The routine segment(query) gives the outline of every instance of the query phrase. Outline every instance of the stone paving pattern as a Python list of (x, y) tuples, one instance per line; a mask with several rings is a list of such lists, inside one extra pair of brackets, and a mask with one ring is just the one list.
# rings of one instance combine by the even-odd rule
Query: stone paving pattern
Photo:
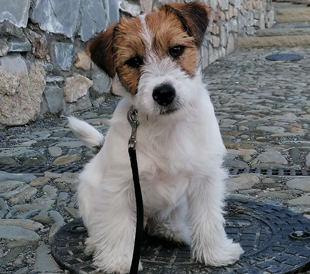
[[(263, 168), (310, 169), (310, 64), (309, 60), (310, 48), (290, 48), (241, 50), (206, 68), (203, 74), (213, 101), (223, 137), (228, 152), (225, 162), (226, 167), (247, 168)], [(64, 273), (50, 256), (50, 241), (60, 227), (78, 216), (76, 200), (77, 173), (15, 174), (0, 171), (0, 273)], [(16, 127), (0, 130), (0, 165), (27, 166), (54, 165), (83, 165), (94, 156), (69, 130), (65, 117), (42, 120), (28, 126)], [(310, 177), (267, 176), (256, 174), (241, 174), (229, 178), (227, 186), (228, 195), (234, 198), (260, 201), (288, 208), (310, 218)], [(116, 104), (116, 100), (109, 100), (102, 107), (85, 112), (78, 115), (105, 133), (107, 129), (107, 121), (111, 116)], [(265, 60), (266, 55), (285, 52), (302, 54), (306, 58), (297, 62), (274, 62)]]

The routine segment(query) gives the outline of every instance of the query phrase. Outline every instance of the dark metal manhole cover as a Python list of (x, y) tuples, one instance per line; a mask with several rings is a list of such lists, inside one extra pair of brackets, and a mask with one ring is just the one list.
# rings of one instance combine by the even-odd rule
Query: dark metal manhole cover
[[(83, 166), (74, 165), (56, 166), (0, 166), (0, 171), (3, 171), (11, 173), (31, 173), (39, 175), (47, 171), (52, 172), (60, 173), (69, 172), (73, 173), (81, 171), (83, 168)], [(261, 174), (269, 176), (273, 175), (284, 176), (309, 176), (310, 170), (303, 169), (299, 170), (293, 169), (259, 169), (261, 168), (252, 169), (248, 168), (244, 169), (228, 167), (229, 169), (230, 175), (236, 175), (246, 173), (252, 173)]]
[[(239, 261), (233, 265), (226, 267), (215, 268), (196, 263), (190, 259), (190, 250), (188, 246), (178, 245), (145, 235), (142, 250), (142, 259), (144, 270), (138, 273), (152, 274), (165, 273), (177, 274), (186, 273), (247, 273), (251, 274), (260, 273), (296, 273), (310, 268), (310, 220), (300, 215), (285, 209), (261, 203), (237, 201), (233, 200), (228, 202), (226, 210), (226, 231), (228, 236), (241, 244), (245, 252)], [(76, 219), (59, 230), (52, 241), (52, 253), (57, 262), (71, 273), (96, 273), (96, 269), (92, 267), (92, 257), (84, 254), (85, 247), (84, 243), (87, 233), (80, 218)]]
[(268, 60), (273, 61), (296, 61), (300, 60), (304, 58), (302, 55), (294, 54), (275, 54), (264, 57)]

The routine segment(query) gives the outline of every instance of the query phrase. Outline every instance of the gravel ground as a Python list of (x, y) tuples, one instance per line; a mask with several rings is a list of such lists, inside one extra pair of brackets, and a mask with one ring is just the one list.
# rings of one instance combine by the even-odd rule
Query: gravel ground
[[(310, 165), (310, 61), (310, 48), (289, 48), (240, 50), (209, 66), (204, 72), (204, 78), (214, 104), (224, 142), (228, 152), (225, 163), (228, 168), (251, 169), (309, 169)], [(50, 241), (57, 230), (64, 224), (78, 216), (76, 200), (76, 172), (33, 172), (29, 174), (17, 174), (0, 171), (0, 273), (64, 273), (50, 257)], [(81, 144), (68, 129), (66, 118), (62, 117), (41, 120), (27, 126), (15, 127), (0, 130), (0, 170), (4, 170), (13, 166), (27, 167), (38, 166), (82, 166), (93, 157), (92, 153)], [(228, 197), (259, 201), (287, 208), (310, 218), (310, 180), (308, 176), (268, 176), (250, 173), (231, 176), (227, 184)], [(76, 114), (103, 132), (107, 130), (107, 121), (113, 113), (117, 100), (108, 100), (103, 107)], [(306, 58), (297, 62), (274, 62), (265, 60), (266, 55), (285, 52), (302, 54)]]

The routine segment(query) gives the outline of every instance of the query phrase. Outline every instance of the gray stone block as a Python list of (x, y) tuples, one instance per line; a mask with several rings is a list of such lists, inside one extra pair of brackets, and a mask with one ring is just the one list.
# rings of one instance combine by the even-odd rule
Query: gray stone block
[(6, 39), (0, 39), (0, 57), (6, 56), (9, 50), (9, 47), (7, 43)]
[(40, 24), (40, 29), (54, 33), (60, 33), (65, 35), (70, 38), (72, 38), (77, 26), (80, 4), (80, 0), (65, 0), (67, 1), (59, 0), (48, 0), (50, 1), (42, 0), (38, 0), (30, 16), (31, 20), (35, 22)]
[(0, 0), (0, 22), (2, 22), (6, 20), (10, 21), (11, 23), (18, 27), (26, 27), (27, 25), (29, 12), (30, 4), (30, 0)]
[(39, 119), (43, 119), (45, 116), (45, 114), (49, 113), (49, 111), (46, 100), (43, 95), (42, 102), (40, 108)]
[(209, 62), (208, 63), (210, 64), (214, 62), (219, 59), (219, 54), (218, 50), (214, 49), (211, 44), (209, 44), (208, 53), (209, 58)]
[(212, 10), (217, 10), (218, 0), (205, 0), (204, 3), (209, 6), (210, 6)]
[(0, 35), (2, 36), (18, 38), (23, 40), (24, 38), (25, 40), (25, 36), (21, 28), (16, 27), (15, 25), (8, 21), (3, 21), (5, 22), (0, 23)]
[(105, 0), (104, 3), (105, 8), (107, 12), (107, 16), (109, 21), (109, 23), (119, 22), (119, 10), (118, 1), (112, 0)]
[[(76, 103), (72, 103), (66, 104), (67, 108), (67, 113), (65, 114), (68, 114), (79, 111), (89, 109), (93, 106), (92, 105), (88, 95), (85, 96), (79, 99)], [(70, 157), (72, 156), (71, 154)]]
[(1, 157), (0, 160), (0, 165), (17, 165), (17, 162), (11, 157)]
[(206, 68), (208, 65), (209, 58), (208, 53), (208, 49), (206, 45), (205, 47), (205, 43), (201, 48), (201, 52), (200, 53), (201, 59), (202, 69)]
[(249, 11), (247, 14), (247, 24), (246, 22), (247, 26), (253, 26), (254, 24), (254, 13), (253, 11)]
[(25, 60), (18, 54), (11, 54), (10, 56), (6, 56), (1, 58), (0, 63), (1, 61), (1, 67), (8, 71), (13, 72), (19, 73), (23, 72), (27, 72), (27, 68)]
[(68, 71), (70, 70), (72, 66), (72, 62), (74, 51), (74, 47), (72, 44), (62, 43), (55, 43), (55, 47), (54, 45), (55, 51), (55, 55), (56, 61), (59, 67), (64, 71)]
[(245, 163), (243, 161), (237, 160), (231, 160), (229, 159), (224, 161), (224, 165), (230, 167), (238, 168), (242, 169), (249, 168), (249, 166)]
[(231, 3), (234, 7), (235, 5), (235, 9), (236, 7), (239, 11), (241, 9), (242, 3), (244, 1), (240, 0), (231, 0), (230, 4)]
[(22, 246), (26, 246), (30, 245), (32, 246), (36, 245), (39, 240), (40, 240), (40, 236), (36, 233), (30, 230), (19, 227), (13, 226), (0, 226), (0, 237), (4, 240), (10, 242), (10, 246), (13, 247)]
[(227, 49), (227, 53), (229, 54), (233, 52), (235, 48), (235, 39), (233, 34), (229, 34)]
[(221, 6), (221, 10), (223, 11), (227, 11), (229, 7), (229, 1), (227, 0), (222, 0)]
[(273, 26), (275, 18), (275, 14), (274, 9), (271, 9), (265, 16), (265, 24), (266, 28), (271, 28)]
[[(52, 72), (54, 67), (53, 68), (53, 64), (49, 63), (43, 63), (42, 66), (44, 67), (45, 71), (50, 72)], [(64, 82), (64, 79), (63, 80)]]
[(238, 14), (237, 19), (238, 25), (237, 23), (238, 27), (238, 33), (241, 33), (239, 34), (243, 33), (243, 26), (244, 28), (246, 21), (245, 23), (245, 18), (239, 11)]
[(306, 166), (309, 167), (310, 167), (310, 152), (308, 155), (307, 153), (306, 160)]
[(229, 20), (227, 28), (227, 31), (228, 33), (233, 32), (238, 32), (238, 23), (237, 19), (233, 18), (234, 19)]
[(61, 83), (65, 81), (65, 80), (63, 76), (59, 76), (55, 75), (57, 76), (46, 76), (45, 80), (47, 84), (48, 83), (58, 83), (56, 82)]
[(0, 219), (1, 219), (5, 216), (9, 209), (9, 208), (6, 202), (1, 197), (0, 199)]
[(15, 174), (2, 171), (0, 171), (0, 182), (3, 182), (9, 180), (13, 180), (20, 181), (28, 183), (35, 179), (37, 177), (32, 174), (27, 173), (19, 174)]
[(120, 10), (125, 13), (131, 15), (129, 16), (135, 17), (141, 14), (142, 11), (140, 5), (138, 4), (129, 2), (125, 0), (121, 0), (119, 6)]
[(300, 178), (296, 179), (292, 179), (290, 180), (286, 183), (286, 186), (292, 189), (298, 189), (300, 190), (309, 192), (310, 190), (310, 182), (308, 178)]
[(227, 31), (225, 27), (226, 26), (220, 26), (220, 44), (222, 47), (226, 47), (227, 43)]
[(93, 85), (91, 91), (91, 95), (95, 97), (98, 97), (108, 93), (110, 93), (111, 85), (111, 80), (106, 74), (102, 73), (95, 75), (92, 80), (93, 80)]
[(10, 42), (10, 46), (9, 51), (12, 52), (27, 52), (31, 51), (31, 46), (30, 42), (26, 39), (23, 41), (12, 41)]
[(18, 157), (18, 159), (21, 163), (22, 165), (31, 166), (38, 166), (43, 165), (45, 164), (47, 160), (45, 156), (41, 154), (38, 154), (34, 156), (28, 156)]
[(104, 28), (105, 29), (108, 23), (107, 20), (107, 15), (103, 5), (103, 2), (100, 0), (82, 0), (80, 9), (81, 15), (81, 24), (79, 34), (81, 36), (81, 40), (83, 41), (87, 41), (91, 38), (96, 34), (101, 32)]
[(48, 148), (49, 154), (53, 157), (57, 157), (61, 156), (62, 153), (62, 149), (59, 147), (52, 146), (54, 147), (50, 147)]
[(220, 43), (220, 38), (218, 36), (212, 35), (211, 37), (212, 41), (211, 39), (213, 47), (219, 47)]
[(34, 270), (38, 272), (39, 273), (48, 273), (48, 272), (52, 273), (56, 273), (60, 272), (60, 268), (59, 267), (52, 257), (51, 254), (50, 246), (46, 245), (42, 245), (37, 249), (36, 254), (36, 259), (34, 267)]
[(60, 88), (56, 86), (47, 86), (44, 92), (44, 94), (47, 104), (48, 108), (50, 113), (55, 114), (59, 113), (63, 109), (64, 103), (64, 94), (63, 89)]

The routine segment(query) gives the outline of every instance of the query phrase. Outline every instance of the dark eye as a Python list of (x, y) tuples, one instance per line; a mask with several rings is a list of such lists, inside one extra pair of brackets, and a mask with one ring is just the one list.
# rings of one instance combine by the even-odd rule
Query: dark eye
[(133, 57), (129, 59), (125, 62), (126, 65), (132, 68), (138, 69), (139, 67), (143, 65), (143, 61), (141, 57), (140, 56), (137, 56)]
[(179, 45), (169, 48), (169, 53), (171, 57), (176, 58), (182, 55), (185, 49), (185, 47), (181, 45)]

